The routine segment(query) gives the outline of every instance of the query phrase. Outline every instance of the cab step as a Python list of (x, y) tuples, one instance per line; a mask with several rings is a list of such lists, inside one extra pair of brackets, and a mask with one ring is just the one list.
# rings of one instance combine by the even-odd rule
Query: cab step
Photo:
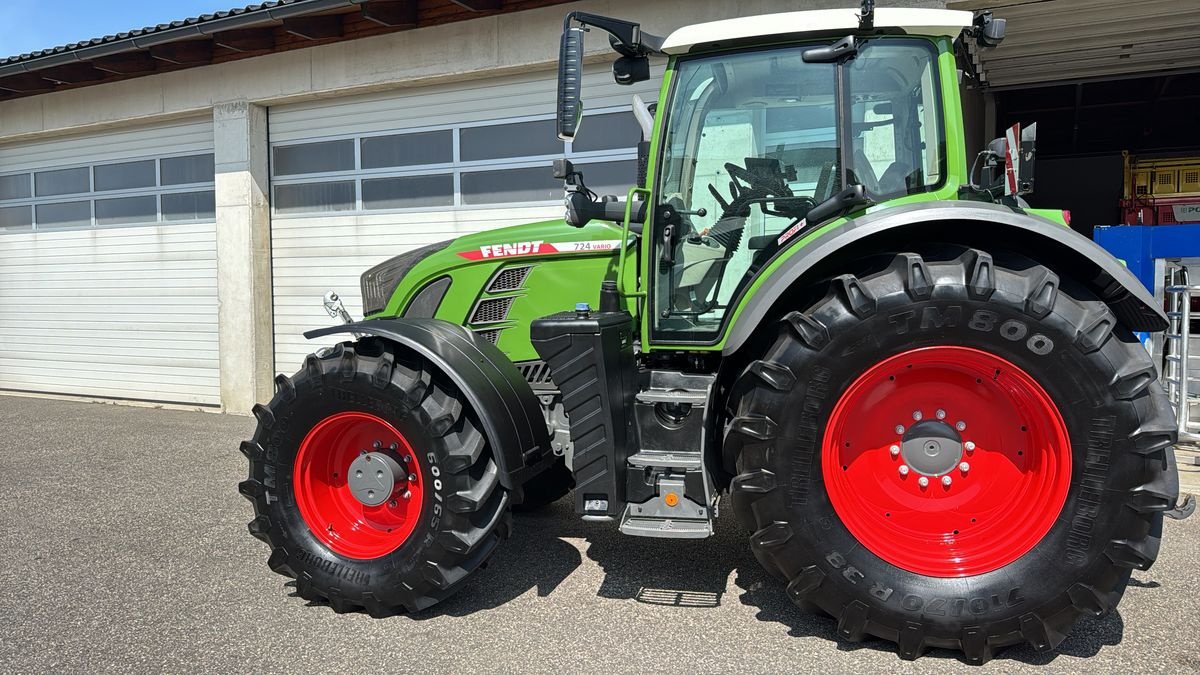
[(627, 504), (619, 526), (621, 533), (634, 536), (669, 538), (707, 538), (713, 534), (712, 519), (712, 509), (689, 498), (686, 491), (685, 474), (671, 474), (667, 473), (657, 477), (657, 494), (645, 502)]

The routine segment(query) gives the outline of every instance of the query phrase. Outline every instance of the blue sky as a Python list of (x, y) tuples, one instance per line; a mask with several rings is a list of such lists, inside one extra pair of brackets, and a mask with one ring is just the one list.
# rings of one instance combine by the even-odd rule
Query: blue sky
[(46, 48), (226, 9), (253, 4), (253, 0), (113, 0), (0, 0), (0, 58)]

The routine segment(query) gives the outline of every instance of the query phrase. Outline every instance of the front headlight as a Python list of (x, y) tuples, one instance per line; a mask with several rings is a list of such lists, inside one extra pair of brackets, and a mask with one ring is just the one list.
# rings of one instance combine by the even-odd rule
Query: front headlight
[(413, 267), (426, 258), (446, 248), (452, 242), (448, 240), (417, 249), (390, 259), (370, 269), (362, 275), (360, 282), (363, 300), (364, 315), (370, 315), (382, 311), (387, 305), (402, 279)]

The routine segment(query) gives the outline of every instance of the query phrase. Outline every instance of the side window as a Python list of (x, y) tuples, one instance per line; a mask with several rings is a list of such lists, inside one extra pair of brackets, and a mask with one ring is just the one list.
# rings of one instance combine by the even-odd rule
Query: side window
[(0, 176), (0, 233), (122, 227), (160, 223), (211, 221), (215, 216), (214, 155), (210, 152), (190, 155), (142, 158), (62, 168), (52, 168)]
[(942, 181), (942, 140), (940, 126), (941, 110), (935, 60), (931, 47), (914, 40), (892, 42), (880, 40), (869, 45), (847, 67), (852, 102), (851, 109), (852, 138), (850, 167), (856, 180), (877, 200), (926, 191)]

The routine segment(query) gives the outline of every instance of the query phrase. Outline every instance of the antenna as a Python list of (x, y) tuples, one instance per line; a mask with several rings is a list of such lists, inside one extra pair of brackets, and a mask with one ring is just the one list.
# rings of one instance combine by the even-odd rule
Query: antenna
[(868, 31), (874, 29), (874, 22), (875, 0), (862, 0), (859, 18), (859, 26), (860, 30)]

